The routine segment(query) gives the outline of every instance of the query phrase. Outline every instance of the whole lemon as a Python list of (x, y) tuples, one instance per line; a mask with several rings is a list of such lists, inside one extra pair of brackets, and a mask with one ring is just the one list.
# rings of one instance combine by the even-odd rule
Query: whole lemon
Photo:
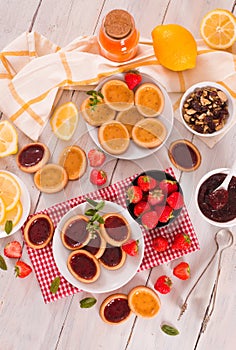
[(175, 24), (168, 24), (166, 25), (159, 25), (155, 27), (152, 31), (153, 46), (155, 54), (160, 64), (169, 69), (175, 71), (181, 71), (194, 68), (196, 64), (197, 50), (197, 45), (195, 40), (193, 36), (187, 29), (182, 26)]

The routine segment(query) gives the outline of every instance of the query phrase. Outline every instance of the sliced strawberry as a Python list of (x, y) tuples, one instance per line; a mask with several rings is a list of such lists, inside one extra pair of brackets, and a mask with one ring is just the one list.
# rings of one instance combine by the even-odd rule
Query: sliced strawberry
[(130, 239), (130, 240), (123, 244), (122, 246), (122, 250), (126, 253), (131, 256), (136, 256), (138, 253), (139, 246), (139, 242), (138, 240)]
[(174, 250), (184, 250), (188, 249), (191, 245), (191, 239), (189, 235), (187, 234), (181, 233), (177, 233), (174, 238), (171, 248)]
[(106, 183), (107, 179), (107, 175), (105, 171), (101, 170), (93, 169), (90, 174), (90, 182), (95, 185), (100, 186), (104, 185)]
[(163, 210), (159, 218), (159, 222), (164, 223), (168, 222), (173, 216), (172, 217), (173, 210), (170, 206), (166, 205)]
[(131, 70), (125, 74), (125, 81), (128, 86), (130, 90), (133, 90), (137, 85), (141, 83), (142, 79), (142, 77), (139, 73), (139, 72), (135, 70)]
[(157, 252), (161, 252), (165, 251), (168, 247), (168, 240), (165, 238), (161, 236), (157, 236), (159, 237), (154, 238), (152, 242), (152, 245), (153, 249), (157, 251)]
[(176, 181), (164, 179), (165, 180), (163, 180), (159, 183), (159, 187), (161, 188), (163, 192), (169, 195), (170, 194), (173, 192), (174, 192), (178, 190), (178, 186)]
[(182, 194), (179, 192), (175, 192), (171, 193), (167, 198), (166, 201), (169, 205), (169, 206), (175, 210), (182, 208), (184, 204), (184, 202)]
[(148, 197), (148, 201), (150, 204), (151, 205), (156, 206), (154, 205), (160, 204), (162, 203), (165, 197), (164, 193), (160, 189), (156, 189), (154, 190), (149, 192)]
[(4, 255), (9, 258), (14, 258), (19, 259), (21, 257), (22, 253), (22, 247), (19, 241), (13, 241), (8, 243), (7, 244), (4, 249)]
[(15, 267), (15, 271), (16, 277), (24, 278), (28, 276), (32, 271), (32, 269), (29, 265), (24, 262), (20, 260), (16, 262)]
[(143, 200), (140, 201), (136, 204), (135, 205), (133, 211), (135, 216), (138, 217), (142, 214), (150, 210), (151, 208), (148, 202), (147, 202)]
[(101, 150), (97, 148), (95, 149), (96, 148), (92, 149), (88, 152), (88, 157), (89, 163), (91, 167), (99, 167), (104, 163), (106, 158), (105, 153)]
[(152, 210), (144, 213), (141, 218), (142, 225), (147, 229), (151, 229), (155, 228), (158, 222), (158, 216), (156, 212), (157, 211)]
[(139, 202), (142, 198), (143, 193), (142, 192), (141, 188), (137, 186), (130, 186), (127, 190), (127, 196), (130, 203), (134, 203), (134, 204)]
[(182, 262), (175, 266), (173, 270), (173, 274), (178, 278), (182, 280), (186, 280), (189, 279), (190, 275), (190, 268), (189, 264), (185, 262)]
[(137, 183), (140, 188), (141, 188), (143, 192), (147, 192), (154, 189), (157, 185), (157, 181), (153, 177), (146, 175), (142, 175), (138, 177)]
[(161, 275), (156, 281), (154, 285), (154, 288), (162, 294), (166, 294), (170, 292), (172, 287), (172, 283), (171, 279), (167, 276), (165, 275)]

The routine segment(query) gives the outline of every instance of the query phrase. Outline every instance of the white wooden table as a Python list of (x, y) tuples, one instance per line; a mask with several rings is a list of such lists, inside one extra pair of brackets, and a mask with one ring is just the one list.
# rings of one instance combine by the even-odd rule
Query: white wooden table
[[(92, 309), (81, 309), (78, 301), (91, 294), (81, 292), (73, 296), (45, 305), (36, 279), (33, 274), (23, 280), (15, 278), (13, 271), (14, 261), (8, 260), (8, 272), (0, 270), (0, 350), (52, 350), (97, 349), (109, 350), (162, 350), (191, 350), (195, 349), (206, 350), (235, 350), (236, 338), (235, 328), (236, 320), (235, 286), (236, 280), (235, 261), (235, 246), (228, 249), (223, 257), (223, 262), (215, 310), (205, 333), (199, 336), (202, 322), (209, 300), (216, 272), (214, 267), (208, 271), (190, 299), (188, 309), (181, 319), (177, 321), (180, 305), (215, 249), (214, 235), (218, 229), (206, 223), (199, 215), (193, 199), (194, 188), (203, 174), (215, 168), (229, 167), (235, 157), (236, 135), (235, 127), (212, 149), (188, 132), (176, 119), (170, 141), (180, 137), (192, 140), (202, 154), (202, 164), (195, 173), (182, 173), (175, 169), (176, 176), (180, 181), (185, 193), (187, 206), (200, 243), (200, 251), (188, 255), (178, 261), (187, 260), (191, 266), (191, 279), (185, 282), (175, 280), (174, 288), (169, 295), (160, 295), (162, 306), (160, 313), (154, 318), (147, 320), (133, 316), (124, 324), (117, 326), (109, 326), (100, 319), (98, 311), (100, 303), (108, 294), (94, 295), (98, 301)], [(202, 17), (209, 10), (223, 7), (235, 13), (233, 0), (200, 0), (196, 1), (180, 0), (147, 0), (143, 1), (133, 0), (94, 0), (89, 2), (84, 0), (8, 0), (0, 0), (0, 50), (24, 31), (38, 31), (60, 46), (65, 45), (78, 36), (96, 34), (105, 14), (116, 7), (128, 10), (134, 17), (142, 37), (151, 38), (151, 30), (157, 25), (163, 23), (177, 23), (183, 25), (193, 33), (196, 38), (200, 38), (199, 25)], [(29, 188), (32, 201), (31, 214), (61, 201), (94, 190), (87, 177), (83, 177), (79, 185), (71, 181), (65, 191), (56, 195), (45, 195), (38, 192), (34, 185), (32, 177), (21, 172), (16, 164), (14, 155), (0, 160), (0, 168), (9, 170), (21, 177)], [(151, 169), (155, 161), (159, 169), (171, 166), (165, 146), (161, 150), (141, 161), (129, 161), (109, 159), (108, 175), (111, 183), (132, 175), (141, 169)], [(126, 293), (135, 285), (146, 284), (152, 288), (157, 276), (164, 273), (169, 274), (176, 261), (137, 274), (128, 284), (119, 290)], [(66, 144), (56, 138), (47, 127), (39, 140), (49, 145), (52, 152), (52, 161), (56, 162), (58, 153)], [(160, 331), (160, 325), (164, 322), (177, 326), (181, 334), (173, 338)], [(66, 91), (60, 102), (71, 100), (80, 105), (85, 93), (75, 93)], [(0, 240), (0, 253), (3, 254), (3, 247), (13, 238), (23, 242), (20, 230), (16, 235)], [(19, 148), (31, 141), (23, 133), (19, 132)], [(86, 134), (84, 144), (87, 151), (95, 145)], [(30, 263), (25, 246), (22, 257)], [(81, 122), (81, 134), (87, 129)]]

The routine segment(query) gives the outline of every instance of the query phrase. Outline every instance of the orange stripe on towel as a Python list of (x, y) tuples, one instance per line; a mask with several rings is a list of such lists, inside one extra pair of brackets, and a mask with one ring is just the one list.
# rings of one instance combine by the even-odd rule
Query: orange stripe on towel
[(27, 50), (23, 51), (3, 51), (1, 54), (4, 56), (28, 56), (32, 57), (36, 56), (36, 52), (34, 51), (30, 51)]
[(66, 76), (68, 81), (71, 80), (72, 80), (72, 75), (70, 67), (67, 61), (66, 56), (64, 52), (60, 52), (59, 55), (65, 71), (66, 72)]

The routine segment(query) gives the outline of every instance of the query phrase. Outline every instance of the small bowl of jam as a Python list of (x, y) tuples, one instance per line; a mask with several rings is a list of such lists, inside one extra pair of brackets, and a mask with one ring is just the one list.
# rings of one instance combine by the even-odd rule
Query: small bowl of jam
[(229, 172), (229, 168), (220, 168), (211, 171), (207, 173), (202, 177), (197, 186), (195, 194), (195, 201), (198, 209), (202, 217), (209, 223), (215, 226), (222, 227), (230, 227), (236, 225), (236, 173), (232, 178), (229, 184), (227, 191), (227, 195), (228, 199), (224, 206), (218, 205), (217, 201), (222, 201), (222, 198), (218, 198), (212, 195), (212, 193), (223, 181)]

